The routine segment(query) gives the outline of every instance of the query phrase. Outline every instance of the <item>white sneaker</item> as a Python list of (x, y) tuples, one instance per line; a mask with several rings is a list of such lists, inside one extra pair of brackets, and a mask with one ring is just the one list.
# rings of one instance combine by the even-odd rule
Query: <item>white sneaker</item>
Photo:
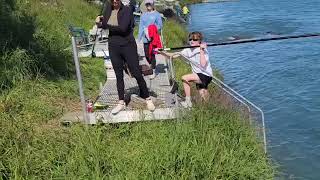
[(153, 112), (155, 109), (154, 103), (153, 103), (151, 98), (148, 98), (146, 99), (147, 109)]
[(116, 107), (113, 108), (111, 112), (114, 116), (115, 115), (119, 113), (121, 111), (125, 109), (125, 103), (123, 102), (124, 103), (119, 102)]
[(191, 108), (192, 106), (192, 102), (188, 101), (185, 101), (181, 102), (181, 105), (185, 108)]

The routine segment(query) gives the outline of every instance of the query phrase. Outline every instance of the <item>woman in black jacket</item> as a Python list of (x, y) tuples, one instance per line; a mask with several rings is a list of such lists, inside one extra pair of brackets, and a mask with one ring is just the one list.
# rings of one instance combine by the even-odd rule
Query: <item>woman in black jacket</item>
[(116, 75), (117, 83), (117, 87), (119, 99), (118, 105), (112, 110), (112, 114), (116, 114), (125, 108), (124, 95), (124, 78), (123, 80), (124, 62), (128, 65), (130, 72), (136, 80), (139, 86), (140, 92), (140, 97), (146, 99), (147, 108), (151, 111), (155, 111), (155, 107), (149, 95), (149, 93), (139, 65), (139, 62), (137, 50), (137, 45), (133, 34), (134, 22), (134, 18), (131, 10), (128, 6), (124, 6), (120, 0), (110, 0), (110, 3), (106, 2), (104, 10), (103, 16), (98, 16), (96, 19), (97, 26), (105, 29), (109, 29), (109, 39), (108, 43), (109, 53), (114, 70)]

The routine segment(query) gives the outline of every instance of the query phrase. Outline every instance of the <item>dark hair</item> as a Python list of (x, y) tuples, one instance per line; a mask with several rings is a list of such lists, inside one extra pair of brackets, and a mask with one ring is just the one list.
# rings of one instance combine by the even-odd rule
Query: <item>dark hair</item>
[(154, 11), (155, 9), (154, 4), (152, 3), (146, 3), (145, 5), (146, 7), (151, 6)]
[[(114, 0), (109, 0), (110, 4), (111, 3), (112, 6)], [(120, 2), (121, 4), (122, 2), (123, 1), (119, 0)], [(108, 0), (104, 0), (107, 1), (108, 1)]]
[(191, 39), (199, 39), (199, 41), (202, 41), (203, 39), (203, 34), (201, 32), (195, 31), (190, 33), (189, 32), (188, 38)]

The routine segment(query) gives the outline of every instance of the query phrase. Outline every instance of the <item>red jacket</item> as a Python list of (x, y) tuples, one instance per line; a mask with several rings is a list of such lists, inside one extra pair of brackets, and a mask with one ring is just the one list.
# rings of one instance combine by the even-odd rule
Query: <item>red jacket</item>
[(153, 52), (153, 49), (158, 48), (162, 48), (162, 44), (161, 42), (160, 35), (158, 33), (157, 26), (153, 24), (152, 24), (148, 26), (148, 33), (151, 40), (149, 48), (149, 56), (150, 58), (153, 53), (156, 54), (156, 52)]

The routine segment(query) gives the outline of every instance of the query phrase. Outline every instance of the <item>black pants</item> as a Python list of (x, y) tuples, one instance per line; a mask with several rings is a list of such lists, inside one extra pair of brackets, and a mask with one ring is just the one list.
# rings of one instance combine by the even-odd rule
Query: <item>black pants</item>
[(149, 49), (150, 43), (144, 43), (144, 48), (145, 56), (149, 64), (151, 64), (152, 69), (155, 69), (156, 67), (156, 62), (155, 55), (153, 52), (150, 58), (149, 51)]
[(121, 45), (109, 44), (109, 54), (111, 59), (112, 65), (114, 69), (117, 81), (117, 88), (119, 99), (120, 100), (124, 100), (124, 80), (123, 78), (124, 64), (125, 62), (128, 66), (129, 70), (131, 74), (136, 80), (138, 84), (140, 91), (140, 97), (145, 99), (145, 98), (149, 97), (149, 94), (146, 83), (143, 77), (141, 70), (139, 66), (139, 62), (137, 50), (137, 46), (135, 42), (131, 42), (131, 43), (125, 45)]

